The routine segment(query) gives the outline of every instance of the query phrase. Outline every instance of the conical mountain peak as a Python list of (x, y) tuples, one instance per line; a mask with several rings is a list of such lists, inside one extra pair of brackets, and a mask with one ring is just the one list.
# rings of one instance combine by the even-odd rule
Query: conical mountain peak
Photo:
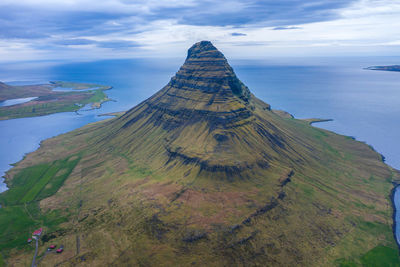
[(217, 172), (230, 177), (254, 168), (267, 168), (270, 160), (284, 155), (290, 159), (291, 146), (285, 147), (289, 137), (276, 126), (268, 104), (262, 102), (252, 95), (249, 90), (237, 77), (223, 54), (214, 47), (211, 42), (203, 41), (193, 45), (188, 52), (188, 56), (185, 62), (176, 74), (164, 88), (147, 100), (129, 111), (119, 119), (120, 129), (116, 132), (125, 133), (130, 136), (121, 142), (121, 138), (116, 138), (115, 146), (129, 147), (134, 143), (135, 149), (142, 144), (136, 143), (137, 136), (145, 136), (149, 133), (162, 132), (155, 143), (151, 143), (151, 147), (158, 150), (148, 154), (154, 155), (161, 153), (167, 165), (182, 164), (191, 164), (197, 167), (202, 171)]
[[(203, 41), (193, 45), (188, 51), (188, 56), (184, 63), (176, 74), (166, 86), (156, 94), (145, 102), (151, 110), (159, 110), (162, 115), (160, 118), (169, 118), (165, 120), (161, 119), (157, 122), (167, 128), (175, 127), (195, 121), (207, 119), (215, 128), (228, 123), (233, 124), (242, 122), (252, 116), (252, 112), (251, 108), (252, 104), (250, 91), (236, 76), (223, 54), (214, 47), (210, 41)], [(203, 118), (204, 113), (209, 115)], [(170, 118), (166, 114), (172, 115)]]
[[(251, 94), (248, 88), (239, 80), (223, 54), (209, 41), (202, 41), (193, 45), (188, 51), (188, 55), (185, 62), (175, 76), (171, 80), (169, 86), (182, 90), (195, 91), (201, 91), (201, 93), (219, 95), (225, 99), (232, 98), (239, 98), (241, 101), (248, 102)], [(208, 105), (215, 103), (212, 100)], [(217, 95), (213, 98), (219, 98)]]
[(196, 43), (188, 50), (188, 54), (187, 59), (201, 58), (206, 57), (218, 58), (226, 60), (223, 54), (219, 51), (217, 49), (210, 41), (202, 41), (197, 43)]

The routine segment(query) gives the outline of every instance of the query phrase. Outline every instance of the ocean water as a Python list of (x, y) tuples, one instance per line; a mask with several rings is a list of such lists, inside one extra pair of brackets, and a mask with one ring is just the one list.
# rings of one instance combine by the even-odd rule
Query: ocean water
[[(400, 57), (332, 58), (276, 58), (259, 61), (250, 61), (238, 60), (230, 62), (239, 78), (244, 82), (257, 97), (272, 105), (272, 108), (286, 110), (298, 118), (320, 118), (333, 119), (332, 122), (315, 124), (316, 127), (321, 127), (345, 135), (352, 136), (373, 146), (377, 151), (385, 156), (387, 163), (400, 170), (400, 72), (391, 72), (364, 70), (367, 66), (399, 64)], [(104, 118), (96, 116), (103, 113), (127, 110), (144, 100), (166, 85), (183, 62), (185, 58), (164, 60), (144, 59), (109, 60), (90, 62), (30, 62), (6, 64), (0, 64), (0, 81), (16, 85), (44, 83), (55, 80), (96, 83), (114, 86), (107, 93), (113, 101), (103, 104), (102, 108), (95, 110), (55, 114), (47, 116), (0, 121), (0, 177), (9, 169), (11, 164), (21, 160), (24, 154), (36, 150), (41, 140), (63, 133)], [(0, 192), (7, 188), (0, 182)], [(400, 203), (400, 194), (396, 194), (397, 203)]]
[(314, 125), (342, 134), (354, 137), (371, 145), (380, 153), (384, 155), (388, 164), (400, 170), (400, 72), (392, 72), (364, 70), (363, 67), (371, 65), (375, 62), (379, 64), (393, 64), (400, 59), (368, 59), (362, 58), (337, 61), (316, 63), (307, 65), (272, 65), (268, 64), (260, 66), (240, 65), (236, 67), (236, 71), (244, 82), (251, 88), (255, 95), (270, 104), (275, 108), (282, 109), (289, 112), (299, 118), (309, 118), (313, 117), (333, 119), (333, 121)]
[(400, 186), (397, 186), (394, 191), (393, 202), (393, 203), (395, 207), (394, 222), (395, 220), (395, 235), (397, 244), (400, 246), (400, 206)]

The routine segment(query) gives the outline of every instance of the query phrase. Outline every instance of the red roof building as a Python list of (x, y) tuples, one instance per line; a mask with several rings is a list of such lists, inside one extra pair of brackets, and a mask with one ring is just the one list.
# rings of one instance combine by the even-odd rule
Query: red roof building
[(41, 228), (40, 228), (36, 230), (31, 234), (35, 236), (36, 234), (36, 236), (40, 236), (42, 233), (43, 229)]

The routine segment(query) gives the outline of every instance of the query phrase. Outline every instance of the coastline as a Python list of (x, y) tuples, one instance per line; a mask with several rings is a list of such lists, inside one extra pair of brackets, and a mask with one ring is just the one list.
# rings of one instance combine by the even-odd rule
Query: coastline
[[(34, 152), (41, 147), (42, 142), (46, 140), (65, 133), (70, 131), (65, 132), (63, 131), (58, 133), (53, 136), (39, 140), (39, 142), (35, 143), (33, 149), (29, 149), (18, 159), (9, 163), (7, 162), (8, 166), (4, 170), (0, 171), (0, 194), (8, 190), (9, 186), (7, 177), (7, 173), (15, 166), (21, 161), (24, 160), (27, 155)], [(43, 114), (36, 116), (30, 116), (15, 118), (4, 119), (0, 118), (0, 121), (4, 121), (11, 120), (34, 118), (54, 115), (64, 113), (72, 113), (76, 115), (81, 115), (80, 111), (89, 111), (102, 108), (102, 105), (107, 102), (112, 101), (116, 102), (116, 100), (112, 99), (105, 95), (107, 97), (99, 102), (94, 102), (90, 103), (90, 109), (84, 109), (85, 106), (83, 106), (79, 109), (75, 111), (58, 112), (47, 114)], [(103, 86), (103, 88), (96, 89), (94, 90), (105, 91), (110, 90), (114, 88), (113, 86)], [(50, 81), (49, 84), (40, 84), (40, 86), (48, 86), (52, 87), (57, 86)], [(84, 126), (88, 124), (82, 125)]]
[[(49, 139), (53, 138), (84, 127), (90, 124), (98, 122), (99, 121), (92, 121), (94, 122), (89, 122), (76, 128), (70, 130), (64, 131), (59, 132), (49, 137), (45, 137), (34, 143), (34, 148), (26, 150), (18, 159), (6, 164), (9, 164), (4, 170), (0, 170), (0, 194), (6, 191), (10, 188), (9, 185), (8, 173), (20, 162), (24, 160), (29, 154), (33, 153), (39, 149), (42, 145), (42, 143)], [(69, 113), (73, 116), (81, 115), (78, 111), (71, 112), (62, 112), (65, 113)], [(95, 108), (91, 108), (87, 110), (82, 111), (90, 111), (96, 109), (100, 109), (102, 106)], [(56, 115), (57, 113), (53, 113), (55, 114), (50, 114), (42, 116), (37, 117), (42, 117)], [(108, 116), (101, 114), (96, 116), (100, 118)], [(26, 118), (17, 118), (11, 120), (28, 119)], [(110, 99), (108, 101), (115, 101), (117, 100)], [(99, 120), (102, 121), (108, 118), (104, 118)], [(36, 118), (34, 117), (27, 117), (30, 118)]]
[[(9, 164), (9, 168), (6, 170), (4, 172), (0, 178), (0, 184), (1, 184), (5, 185), (5, 189), (4, 191), (0, 191), (0, 195), (1, 194), (6, 191), (10, 188), (7, 179), (8, 172), (17, 165), (17, 164), (25, 159), (28, 154), (33, 153), (39, 149), (44, 141), (52, 138), (56, 136), (53, 136), (39, 141), (39, 142), (33, 150), (25, 152), (22, 157), (22, 158), (15, 162)], [(63, 134), (64, 133), (60, 133), (59, 135)]]
[(125, 111), (122, 111), (118, 112), (114, 112), (101, 114), (97, 115), (100, 117), (107, 116), (116, 117), (121, 116), (127, 112)]
[[(396, 233), (396, 228), (397, 226), (400, 222), (396, 222), (396, 216), (397, 212), (400, 212), (400, 207), (396, 209), (395, 198), (396, 191), (399, 187), (400, 190), (400, 182), (392, 181), (393, 187), (391, 190), (390, 194), (390, 198), (392, 209), (392, 231), (394, 239), (397, 245), (399, 252), (399, 256), (400, 254), (400, 240), (398, 240)], [(382, 154), (376, 151), (376, 150), (372, 145), (368, 144), (365, 142), (357, 140), (355, 137), (351, 136), (348, 136), (355, 141), (363, 143), (370, 147), (370, 149), (371, 149), (380, 155), (381, 159), (382, 162), (387, 165), (395, 171), (399, 172), (399, 171), (390, 165), (385, 162), (385, 156)], [(307, 122), (311, 125), (315, 123), (333, 121), (333, 119), (302, 119)]]
[(392, 230), (394, 238), (399, 250), (399, 255), (400, 253), (400, 243), (397, 237), (396, 232), (396, 228), (398, 223), (396, 221), (396, 215), (398, 211), (396, 208), (395, 200), (395, 196), (397, 188), (400, 186), (400, 184), (394, 181), (393, 183), (392, 181), (393, 187), (391, 191), (390, 196), (393, 211), (392, 216), (392, 222), (393, 220), (392, 226)]
[(383, 71), (400, 72), (400, 65), (390, 65), (386, 66), (373, 66), (362, 68), (365, 70), (370, 70)]
[(311, 119), (307, 119), (303, 120), (306, 121), (310, 124), (308, 125), (312, 125), (316, 123), (325, 122), (329, 122), (334, 120), (332, 119), (325, 119), (317, 118), (313, 118)]
[[(8, 182), (9, 184), (9, 172), (14, 168), (21, 162), (29, 155), (35, 152), (42, 147), (43, 143), (50, 139), (55, 138), (59, 136), (67, 134), (73, 131), (87, 127), (90, 125), (98, 123), (107, 120), (114, 118), (112, 117), (110, 118), (106, 118), (96, 121), (89, 122), (83, 125), (68, 131), (64, 131), (57, 133), (54, 135), (47, 138), (45, 138), (36, 143), (35, 144), (35, 148), (31, 150), (26, 151), (22, 156), (21, 158), (14, 162), (9, 164), (9, 168), (8, 169), (4, 171), (2, 176), (0, 176), (0, 179), (3, 179), (3, 181), (0, 180), (0, 183), (3, 183), (8, 188), (4, 191), (1, 191), (0, 194), (1, 194), (9, 189)], [(111, 115), (107, 115), (99, 114), (101, 115), (97, 115), (97, 117), (102, 117), (113, 116)], [(77, 113), (75, 112), (64, 112), (67, 113)], [(92, 108), (88, 111), (93, 110)], [(114, 113), (118, 113), (120, 112), (116, 112)], [(51, 114), (49, 115), (53, 115), (55, 114)], [(116, 100), (111, 100), (114, 101)]]

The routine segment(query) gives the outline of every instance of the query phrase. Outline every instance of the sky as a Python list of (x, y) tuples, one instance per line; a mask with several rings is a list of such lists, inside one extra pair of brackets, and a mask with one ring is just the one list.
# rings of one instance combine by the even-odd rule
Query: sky
[(239, 59), (250, 59), (274, 57), (323, 56), (395, 56), (400, 54), (400, 0), (394, 0), (239, 0), (211, 1), (207, 0), (37, 0), (0, 0), (0, 62), (36, 60), (84, 60), (118, 58), (152, 57), (156, 58), (181, 57), (193, 43), (203, 40), (210, 40), (230, 58)]

